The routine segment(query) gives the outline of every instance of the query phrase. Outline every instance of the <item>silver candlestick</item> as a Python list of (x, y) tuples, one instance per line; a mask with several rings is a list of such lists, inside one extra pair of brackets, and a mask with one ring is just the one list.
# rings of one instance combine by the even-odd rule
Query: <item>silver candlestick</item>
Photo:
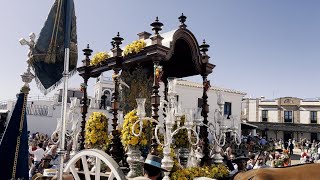
[[(155, 129), (155, 136), (158, 144), (163, 146), (163, 154), (164, 158), (162, 160), (162, 167), (168, 171), (164, 173), (165, 175), (164, 180), (169, 180), (169, 174), (173, 167), (174, 163), (170, 155), (171, 151), (170, 145), (172, 144), (172, 140), (175, 134), (176, 134), (181, 130), (186, 129), (188, 133), (188, 139), (191, 145), (196, 146), (199, 141), (199, 136), (197, 132), (193, 128), (195, 125), (193, 115), (190, 111), (190, 113), (186, 119), (184, 126), (180, 126), (180, 121), (182, 114), (181, 108), (181, 104), (178, 104), (176, 97), (177, 96), (176, 87), (176, 82), (177, 82), (176, 78), (168, 78), (168, 102), (163, 102), (162, 105), (166, 115), (165, 120), (164, 118), (165, 128), (162, 124), (158, 124)], [(160, 142), (158, 133), (161, 128), (164, 132), (164, 142), (162, 143)], [(196, 142), (194, 143), (192, 142), (191, 137), (192, 131), (196, 138)], [(178, 125), (177, 129), (173, 131), (173, 126), (177, 120)]]

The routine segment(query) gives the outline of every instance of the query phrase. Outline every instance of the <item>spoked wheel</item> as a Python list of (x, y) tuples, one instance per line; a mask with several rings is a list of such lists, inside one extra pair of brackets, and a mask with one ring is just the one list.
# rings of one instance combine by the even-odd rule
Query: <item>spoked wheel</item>
[[(81, 159), (81, 161), (83, 168), (83, 172), (85, 179), (86, 180), (91, 180), (90, 176), (94, 175), (95, 179), (96, 180), (100, 180), (100, 178), (102, 174), (106, 175), (105, 173), (101, 173), (101, 161), (106, 164), (109, 170), (107, 173), (107, 176), (108, 180), (125, 180), (126, 178), (119, 166), (109, 155), (104, 152), (100, 150), (94, 149), (89, 149), (87, 150), (83, 150), (79, 152), (70, 159), (66, 165), (65, 169), (64, 167), (64, 172), (71, 172), (75, 180), (80, 180), (78, 168), (77, 170), (76, 166), (77, 162)], [(94, 163), (95, 172), (91, 171), (92, 167), (88, 163), (88, 161), (89, 157), (91, 159), (95, 159), (95, 165)]]

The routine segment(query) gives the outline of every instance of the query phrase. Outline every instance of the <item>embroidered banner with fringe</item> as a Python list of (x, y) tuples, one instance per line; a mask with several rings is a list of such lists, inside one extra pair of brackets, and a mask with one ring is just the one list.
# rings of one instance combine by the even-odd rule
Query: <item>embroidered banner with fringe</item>
[[(77, 46), (76, 19), (73, 0), (55, 0), (55, 1), (50, 11), (47, 19), (41, 31), (38, 39), (34, 47), (31, 51), (31, 56), (29, 61), (35, 73), (37, 85), (44, 94), (48, 93), (57, 87), (62, 81), (64, 68), (65, 48), (70, 48), (69, 61), (69, 71), (71, 77), (76, 71), (77, 61), (78, 57)], [(69, 27), (71, 22), (71, 28)]]

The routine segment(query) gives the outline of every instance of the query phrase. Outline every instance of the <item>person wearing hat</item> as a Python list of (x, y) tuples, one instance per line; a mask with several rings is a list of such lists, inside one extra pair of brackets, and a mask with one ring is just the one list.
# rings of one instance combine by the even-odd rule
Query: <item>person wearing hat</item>
[(233, 160), (233, 163), (236, 163), (238, 167), (238, 169), (237, 167), (238, 171), (246, 171), (247, 162), (249, 159), (249, 158), (244, 156), (240, 156), (236, 158)]
[(51, 160), (52, 160), (52, 156), (48, 154), (46, 155), (41, 159), (40, 163), (35, 165), (31, 168), (29, 172), (29, 176), (32, 177), (36, 174), (38, 173), (43, 174), (44, 170), (47, 169), (56, 169), (56, 167), (50, 164)]
[(254, 165), (253, 169), (268, 168), (271, 166), (266, 165), (266, 157), (263, 155), (257, 155), (256, 159), (255, 157), (256, 161), (255, 166)]
[(254, 165), (256, 162), (256, 158), (255, 154), (251, 154), (249, 157), (249, 159), (246, 169), (249, 170), (253, 169)]
[(50, 149), (45, 153), (51, 155), (52, 159), (50, 164), (53, 165), (58, 169), (59, 169), (60, 163), (60, 156), (57, 152), (57, 145), (51, 145)]
[(237, 165), (237, 169), (234, 170), (230, 172), (230, 175), (233, 177), (231, 178), (232, 180), (234, 176), (235, 177), (237, 173), (242, 172), (243, 172), (247, 171), (246, 166), (247, 166), (247, 162), (249, 159), (249, 158), (244, 156), (240, 156), (236, 158), (233, 161), (231, 161)]
[(157, 156), (149, 154), (148, 155), (144, 163), (144, 177), (138, 177), (131, 179), (134, 180), (155, 180), (162, 179), (161, 175), (162, 171), (168, 171), (162, 168), (161, 167), (161, 158)]

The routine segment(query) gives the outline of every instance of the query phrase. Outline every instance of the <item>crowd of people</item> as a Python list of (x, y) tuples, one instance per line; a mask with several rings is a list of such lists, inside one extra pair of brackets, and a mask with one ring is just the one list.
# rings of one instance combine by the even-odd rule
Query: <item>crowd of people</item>
[(295, 148), (300, 149), (301, 153), (300, 163), (305, 163), (318, 161), (320, 158), (320, 142), (318, 142), (315, 140), (311, 141), (305, 138), (300, 138), (300, 140), (298, 141), (289, 139), (289, 141), (285, 142), (282, 139), (278, 140), (273, 140), (274, 144), (277, 146), (278, 146), (283, 149), (287, 149), (289, 150), (291, 155), (293, 154), (293, 149)]
[[(224, 159), (224, 163), (230, 171), (231, 176), (243, 171), (254, 169), (276, 167), (284, 167), (291, 166), (291, 158), (294, 149), (300, 149), (301, 155), (300, 163), (308, 163), (316, 161), (320, 159), (320, 143), (304, 139), (297, 141), (294, 139), (290, 139), (287, 141), (271, 139), (267, 141), (266, 137), (248, 135), (242, 139), (242, 146), (245, 150), (240, 151), (231, 146), (227, 147), (222, 153)], [(60, 158), (57, 152), (57, 144), (52, 141), (48, 136), (38, 133), (36, 133), (29, 136), (30, 169), (29, 174), (30, 178), (43, 173), (45, 169), (58, 169), (60, 165)], [(160, 167), (150, 167), (151, 164), (145, 163), (145, 177), (152, 179), (160, 179), (163, 169)], [(148, 156), (145, 162), (155, 161), (161, 164), (161, 159), (155, 156)], [(66, 162), (69, 158), (67, 153), (65, 159)], [(136, 179), (144, 179), (143, 177)]]
[[(60, 165), (60, 156), (57, 151), (57, 147), (58, 145), (49, 138), (48, 135), (38, 133), (30, 134), (29, 135), (29, 175), (30, 179), (35, 179), (36, 175), (37, 176), (43, 175), (45, 169), (58, 169)], [(69, 158), (68, 152), (65, 156), (65, 160), (66, 162)]]
[[(58, 170), (60, 165), (60, 158), (57, 152), (57, 144), (53, 143), (51, 139), (49, 139), (47, 135), (42, 134), (38, 133), (34, 133), (36, 134), (29, 135), (29, 153), (30, 157), (29, 166), (29, 176), (30, 180), (44, 180), (42, 179), (49, 180), (56, 179), (56, 177), (50, 177), (44, 176), (44, 171), (47, 169), (54, 169)], [(151, 155), (149, 154), (146, 159), (144, 165), (144, 176), (133, 178), (136, 180), (145, 180), (149, 179), (154, 180), (158, 180), (162, 179), (164, 170), (161, 166), (161, 158), (157, 156)], [(73, 179), (72, 175), (63, 175), (65, 180)], [(65, 161), (69, 161), (69, 157), (64, 157)]]
[[(237, 174), (237, 172), (246, 171), (253, 169), (291, 166), (291, 160), (295, 150), (297, 157), (297, 150), (301, 150), (300, 159), (300, 164), (305, 163), (312, 163), (320, 159), (320, 143), (314, 140), (312, 142), (307, 139), (303, 139), (301, 138), (298, 142), (294, 139), (289, 139), (288, 141), (284, 141), (281, 139), (278, 140), (270, 138), (268, 142), (266, 137), (257, 136), (253, 136), (250, 134), (242, 139), (243, 143), (242, 149), (245, 149), (245, 151), (239, 151), (231, 147), (227, 147), (224, 153), (224, 162), (228, 167), (232, 174)], [(237, 155), (237, 152), (241, 152), (242, 153)]]

